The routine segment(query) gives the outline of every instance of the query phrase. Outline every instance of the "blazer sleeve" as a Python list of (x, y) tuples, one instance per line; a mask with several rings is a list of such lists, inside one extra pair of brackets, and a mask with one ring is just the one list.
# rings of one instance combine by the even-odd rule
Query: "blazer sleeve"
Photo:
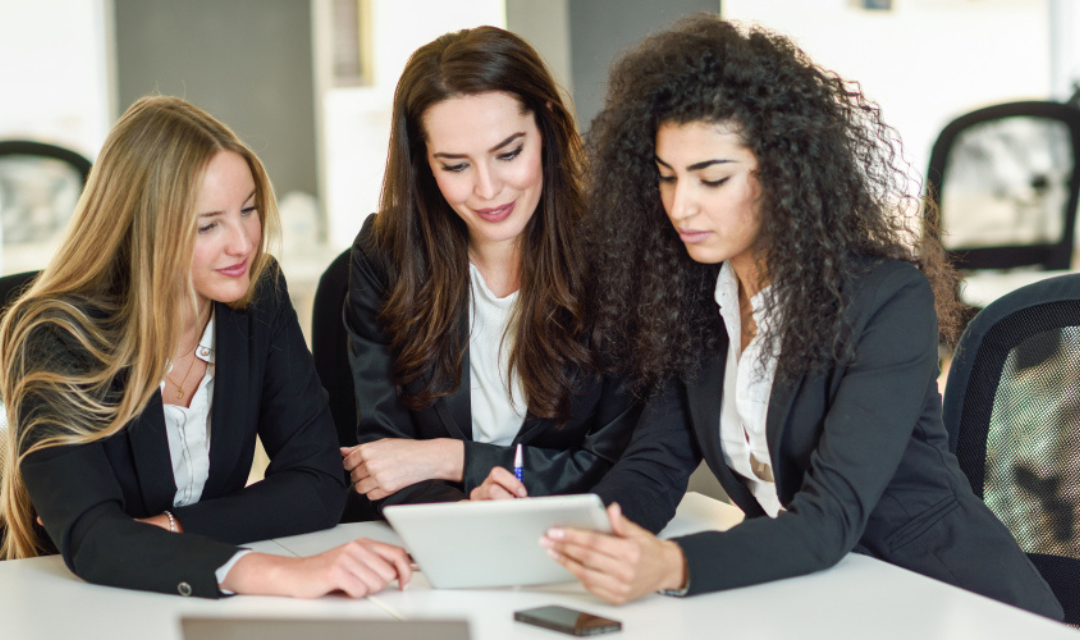
[[(483, 482), (494, 466), (502, 466), (512, 471), (517, 441), (523, 441), (524, 483), (530, 495), (538, 496), (587, 492), (613, 467), (628, 444), (640, 412), (640, 406), (626, 388), (621, 378), (608, 374), (598, 378), (586, 378), (584, 385), (599, 385), (599, 391), (594, 398), (587, 415), (572, 417), (584, 432), (579, 442), (570, 447), (556, 448), (528, 445), (531, 424), (527, 423), (513, 445), (506, 446), (470, 441), (465, 441), (464, 479), (465, 491), (469, 491)], [(538, 428), (559, 429), (549, 421), (541, 421), (546, 424)], [(571, 429), (569, 424), (562, 428)]]
[[(842, 376), (825, 414), (822, 432), (800, 487), (778, 518), (754, 517), (726, 532), (706, 532), (675, 539), (684, 552), (689, 572), (689, 594), (743, 586), (809, 573), (832, 566), (856, 546), (880, 497), (897, 470), (924, 405), (929, 386), (936, 383), (938, 331), (932, 291), (925, 277), (907, 264), (899, 268), (885, 269), (880, 277), (868, 276), (876, 285), (864, 286), (852, 305), (857, 314), (854, 361), (842, 371)], [(791, 419), (799, 420), (798, 406), (792, 408)]]
[[(371, 242), (375, 215), (368, 217), (354, 244), (350, 258), (349, 286), (344, 309), (346, 330), (348, 334), (348, 355), (353, 377), (358, 416), (357, 436), (359, 444), (386, 438), (416, 439), (420, 437), (412, 412), (401, 403), (397, 387), (393, 383), (393, 354), (389, 338), (379, 326), (378, 316), (388, 293), (390, 266), (386, 258), (373, 249)], [(460, 485), (444, 481), (428, 480), (406, 487), (382, 500), (375, 501), (377, 507), (401, 503), (454, 501), (468, 498)]]
[(607, 505), (616, 501), (630, 520), (655, 533), (663, 529), (673, 516), (685, 493), (689, 478), (702, 459), (691, 426), (683, 385), (677, 381), (671, 381), (649, 399), (642, 410), (630, 444), (616, 464), (593, 489)]
[[(56, 545), (69, 569), (87, 581), (105, 585), (212, 598), (220, 596), (214, 572), (237, 551), (235, 546), (198, 535), (177, 535), (135, 520), (125, 512), (125, 497), (101, 441), (86, 444), (52, 447), (29, 454), (22, 461), (19, 470), (35, 509), (52, 541)], [(57, 402), (49, 403), (29, 395), (24, 401), (18, 424), (24, 424), (30, 413), (40, 411), (57, 415), (57, 422), (62, 424), (64, 414), (77, 409)], [(44, 349), (55, 354), (69, 354), (77, 351), (74, 344), (50, 339)], [(30, 433), (21, 447), (24, 451), (41, 436)]]
[[(258, 434), (270, 459), (264, 479), (227, 495), (202, 501), (173, 511), (186, 530), (236, 544), (252, 541), (299, 534), (335, 526), (340, 519), (346, 496), (336, 432), (325, 392), (320, 382), (289, 297), (285, 278), (273, 268), (255, 294), (250, 337), (250, 356), (264, 359), (258, 405)], [(254, 398), (224, 398), (228, 402), (257, 402)]]
[(33, 453), (24, 460), (21, 471), (32, 501), (50, 537), (58, 547), (68, 568), (77, 575), (92, 583), (158, 592), (214, 598), (220, 596), (215, 573), (238, 550), (235, 546), (196, 534), (177, 535), (154, 526), (136, 521), (125, 513), (123, 496), (100, 442), (85, 445), (56, 447)]

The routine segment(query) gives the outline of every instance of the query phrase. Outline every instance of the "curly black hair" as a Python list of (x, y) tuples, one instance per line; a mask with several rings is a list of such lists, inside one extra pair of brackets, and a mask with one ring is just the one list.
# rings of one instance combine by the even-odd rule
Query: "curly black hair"
[(660, 202), (654, 140), (660, 124), (703, 121), (731, 126), (758, 161), (760, 231), (755, 249), (763, 282), (772, 284), (771, 304), (780, 311), (782, 322), (765, 330), (766, 353), (781, 345), (776, 380), (790, 380), (831, 363), (850, 360), (854, 349), (844, 317), (850, 282), (874, 263), (866, 257), (899, 259), (915, 263), (932, 282), (943, 336), (954, 332), (958, 308), (954, 271), (947, 265), (932, 222), (921, 226), (919, 198), (909, 195), (910, 167), (901, 159), (898, 134), (883, 121), (879, 107), (862, 94), (860, 86), (816, 65), (788, 39), (759, 28), (741, 29), (710, 14), (689, 17), (642, 42), (613, 64), (605, 107), (592, 123), (587, 139), (592, 174), (589, 243), (595, 267), (596, 343), (624, 369), (638, 391), (654, 389), (672, 378), (692, 379), (699, 370), (706, 354), (717, 351), (724, 331), (713, 296), (720, 266), (692, 261)]

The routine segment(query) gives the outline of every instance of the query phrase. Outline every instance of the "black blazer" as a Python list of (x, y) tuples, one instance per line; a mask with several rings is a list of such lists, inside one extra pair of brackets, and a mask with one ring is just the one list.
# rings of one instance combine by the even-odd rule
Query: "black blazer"
[(718, 431), (726, 341), (697, 379), (688, 384), (674, 384), (651, 400), (629, 450), (595, 490), (608, 502), (618, 501), (630, 518), (657, 532), (671, 518), (685, 488), (687, 478), (702, 456), (736, 504), (746, 512), (748, 520), (727, 532), (705, 532), (676, 539), (688, 561), (690, 593), (713, 591), (804, 574), (832, 566), (852, 549), (931, 577), (1058, 619), (1063, 613), (1055, 597), (1004, 526), (975, 495), (948, 449), (936, 380), (938, 335), (933, 296), (926, 278), (909, 264), (884, 260), (858, 282), (850, 310), (856, 344), (855, 362), (803, 377), (793, 384), (773, 386), (767, 417), (767, 435), (778, 496), (786, 512), (769, 519), (741, 480), (724, 462)]
[[(512, 468), (516, 443), (524, 444), (524, 483), (532, 496), (586, 492), (610, 469), (628, 443), (640, 409), (617, 378), (580, 375), (578, 392), (571, 398), (571, 418), (561, 428), (552, 420), (527, 417), (510, 447), (474, 441), (472, 429), (468, 350), (463, 358), (461, 385), (455, 392), (436, 401), (432, 407), (415, 413), (404, 406), (392, 381), (393, 352), (377, 318), (389, 290), (394, 271), (388, 255), (374, 246), (374, 216), (369, 217), (355, 240), (351, 256), (349, 292), (345, 304), (345, 321), (349, 336), (349, 356), (355, 384), (358, 413), (358, 442), (363, 443), (387, 437), (421, 439), (449, 437), (464, 441), (464, 483), (425, 481), (405, 488), (377, 503), (380, 508), (391, 504), (461, 500), (497, 466)], [(468, 309), (462, 309), (459, 327), (466, 338), (468, 330)]]
[[(198, 504), (172, 508), (175, 487), (160, 393), (155, 393), (141, 415), (115, 436), (92, 444), (49, 448), (27, 457), (20, 469), (31, 498), (48, 534), (73, 572), (92, 583), (213, 598), (219, 596), (215, 571), (237, 551), (236, 544), (330, 528), (338, 522), (346, 495), (335, 431), (326, 400), (282, 278), (276, 282), (271, 268), (257, 287), (252, 303), (243, 312), (215, 302), (216, 359), (212, 409), (209, 477)], [(271, 459), (264, 481), (246, 487), (258, 435)], [(159, 514), (170, 509), (187, 532), (180, 536), (133, 520)]]

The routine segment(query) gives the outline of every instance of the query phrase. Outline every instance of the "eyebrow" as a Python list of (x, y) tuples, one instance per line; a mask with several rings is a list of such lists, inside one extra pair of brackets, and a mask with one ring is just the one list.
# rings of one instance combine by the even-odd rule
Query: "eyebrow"
[[(736, 160), (726, 159), (712, 159), (692, 164), (687, 167), (687, 171), (697, 171), (713, 165), (721, 164), (734, 163)], [(659, 164), (667, 168), (672, 169), (671, 165), (664, 161), (659, 156), (655, 156), (655, 161)]]
[[(198, 217), (201, 218), (211, 217), (223, 214), (225, 212), (221, 210), (217, 210), (198, 214)], [(244, 199), (244, 203), (245, 203), (252, 199), (256, 194), (256, 190), (253, 189), (251, 193)]]
[[(520, 138), (525, 136), (525, 132), (517, 132), (494, 146), (488, 150), (489, 153), (493, 153), (505, 147)], [(432, 157), (447, 159), (458, 159), (467, 157), (466, 154), (457, 154), (441, 152), (435, 152)]]

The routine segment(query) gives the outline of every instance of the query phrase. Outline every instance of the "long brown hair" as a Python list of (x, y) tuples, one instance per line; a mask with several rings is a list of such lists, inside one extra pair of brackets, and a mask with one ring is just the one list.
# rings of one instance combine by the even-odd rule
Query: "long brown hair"
[(395, 358), (392, 377), (401, 389), (418, 382), (419, 391), (403, 399), (412, 410), (423, 409), (460, 386), (465, 345), (459, 322), (469, 296), (467, 229), (442, 196), (427, 161), (423, 116), (433, 105), (452, 97), (501, 91), (518, 99), (524, 112), (533, 114), (543, 142), (543, 187), (537, 210), (525, 228), (521, 251), (521, 286), (511, 323), (510, 372), (517, 371), (531, 415), (566, 421), (575, 373), (592, 365), (584, 339), (587, 331), (583, 297), (583, 257), (576, 238), (584, 210), (582, 190), (584, 155), (572, 116), (538, 54), (520, 37), (492, 26), (449, 33), (418, 49), (409, 60), (397, 86), (394, 101), (390, 149), (375, 230), (376, 243), (390, 254), (394, 270), (392, 287), (378, 319), (390, 335)]
[(8, 525), (2, 555), (10, 559), (38, 555), (47, 547), (33, 526), (35, 514), (19, 469), (28, 454), (50, 447), (91, 443), (117, 434), (140, 413), (158, 388), (183, 329), (180, 320), (197, 299), (190, 276), (198, 220), (196, 204), (206, 167), (218, 151), (229, 150), (245, 158), (256, 185), (255, 199), (264, 234), (252, 263), (248, 292), (231, 306), (244, 309), (268, 263), (267, 243), (277, 234), (278, 218), (271, 185), (260, 161), (227, 127), (201, 110), (175, 97), (148, 97), (135, 102), (112, 129), (93, 168), (60, 248), (27, 292), (8, 310), (0, 327), (0, 386), (8, 417), (7, 452), (0, 495), (0, 520)]

